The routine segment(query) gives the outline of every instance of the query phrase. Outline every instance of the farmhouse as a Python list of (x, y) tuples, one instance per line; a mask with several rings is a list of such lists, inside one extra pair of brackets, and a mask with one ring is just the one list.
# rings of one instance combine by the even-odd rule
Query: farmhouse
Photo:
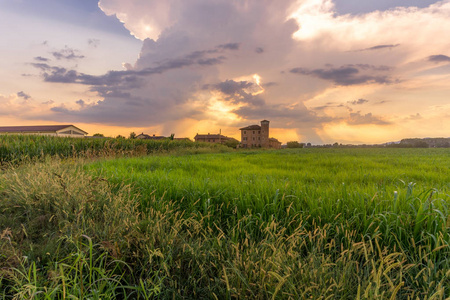
[(263, 148), (272, 148), (281, 149), (281, 142), (274, 138), (269, 138), (269, 125), (270, 121), (266, 120), (261, 120), (261, 126), (257, 125), (252, 125), (242, 128), (240, 128), (241, 132), (241, 147), (246, 148), (262, 147)]
[(209, 134), (197, 134), (194, 138), (195, 141), (198, 142), (216, 143), (220, 143), (222, 144), (230, 140), (234, 140), (237, 141), (236, 139), (219, 134), (213, 134), (207, 133)]
[(77, 137), (81, 138), (85, 137), (88, 133), (73, 125), (38, 125), (36, 126), (12, 126), (0, 127), (0, 134), (13, 134), (36, 135), (43, 135), (65, 137)]

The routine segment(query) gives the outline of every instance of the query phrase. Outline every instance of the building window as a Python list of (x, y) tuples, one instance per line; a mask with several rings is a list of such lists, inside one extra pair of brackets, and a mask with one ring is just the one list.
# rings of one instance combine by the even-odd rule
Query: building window
[(260, 132), (262, 131), (258, 131), (258, 134), (262, 133)]
[(253, 134), (255, 134), (255, 131), (253, 131)]
[(213, 142), (215, 142), (215, 139), (213, 139)]
[(246, 131), (243, 131), (244, 134), (246, 134)]
[(255, 140), (255, 137), (253, 137), (253, 140)]
[(260, 136), (259, 138), (258, 136), (258, 140), (261, 140)]

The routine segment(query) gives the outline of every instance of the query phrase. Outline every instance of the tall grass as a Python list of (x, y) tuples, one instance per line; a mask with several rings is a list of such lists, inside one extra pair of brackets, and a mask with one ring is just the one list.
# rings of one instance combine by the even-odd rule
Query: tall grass
[(0, 229), (0, 297), (11, 299), (113, 298), (136, 299), (241, 299), (446, 299), (450, 296), (449, 227), (449, 157), (446, 151), (341, 149), (319, 150), (304, 150), (273, 152), (267, 151), (113, 159), (84, 165), (76, 161), (47, 160), (41, 163), (10, 169), (0, 175)]

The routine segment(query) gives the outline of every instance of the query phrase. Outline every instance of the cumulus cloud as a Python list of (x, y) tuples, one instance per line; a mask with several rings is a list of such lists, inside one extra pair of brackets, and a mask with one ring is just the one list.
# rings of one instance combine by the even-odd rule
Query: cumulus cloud
[[(184, 120), (214, 120), (225, 115), (229, 117), (227, 125), (236, 126), (241, 122), (248, 123), (268, 118), (274, 126), (294, 128), (319, 128), (326, 123), (341, 122), (346, 118), (327, 114), (327, 110), (308, 109), (305, 104), (333, 89), (342, 88), (349, 93), (340, 99), (358, 99), (347, 104), (360, 105), (367, 103), (362, 97), (387, 87), (408, 82), (416, 68), (411, 62), (422, 61), (425, 56), (431, 61), (446, 61), (444, 57), (431, 58), (437, 53), (445, 53), (450, 44), (447, 40), (434, 38), (442, 35), (442, 28), (450, 27), (450, 1), (441, 1), (427, 8), (398, 8), (383, 12), (378, 11), (359, 15), (340, 15), (335, 12), (334, 3), (330, 0), (249, 0), (245, 1), (229, 0), (155, 0), (139, 1), (99, 0), (99, 6), (107, 15), (115, 15), (133, 35), (143, 41), (138, 60), (124, 64), (125, 69), (93, 75), (73, 67), (61, 66), (44, 61), (36, 61), (33, 65), (47, 82), (81, 84), (99, 96), (100, 100), (89, 104), (80, 102), (76, 105), (53, 107), (54, 119), (104, 123), (114, 125), (151, 126)], [(362, 124), (385, 125), (389, 123), (371, 113), (351, 112), (346, 123), (353, 125)], [(67, 48), (53, 54), (58, 63), (82, 58), (80, 52)], [(320, 107), (321, 103), (315, 103), (310, 106)], [(324, 103), (337, 99), (323, 99)], [(344, 103), (335, 107), (343, 107)]]

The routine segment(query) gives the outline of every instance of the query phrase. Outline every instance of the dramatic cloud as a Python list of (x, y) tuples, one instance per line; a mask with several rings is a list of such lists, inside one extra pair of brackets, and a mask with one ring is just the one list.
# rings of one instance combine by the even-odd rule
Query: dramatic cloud
[(213, 85), (212, 88), (224, 94), (224, 100), (229, 101), (236, 104), (241, 103), (251, 104), (253, 105), (260, 106), (265, 104), (265, 102), (262, 98), (258, 96), (263, 90), (260, 86), (256, 84), (251, 82), (243, 81), (238, 82), (231, 80), (226, 80), (226, 81)]
[(390, 70), (390, 68), (385, 66), (374, 66), (363, 64), (354, 65), (350, 64), (338, 68), (330, 67), (323, 69), (315, 69), (311, 70), (304, 68), (294, 68), (290, 70), (291, 73), (316, 77), (322, 79), (331, 81), (338, 85), (345, 86), (363, 84), (370, 84), (374, 83), (381, 84), (390, 84), (394, 82), (388, 75), (378, 75)]
[[(421, 71), (429, 69), (430, 62), (448, 62), (450, 58), (436, 53), (447, 53), (450, 42), (442, 38), (442, 28), (450, 27), (450, 1), (442, 1), (425, 8), (401, 8), (355, 15), (338, 15), (332, 0), (248, 0), (244, 1), (226, 0), (146, 0), (99, 0), (99, 6), (106, 14), (116, 16), (133, 35), (143, 41), (137, 61), (123, 63), (124, 69), (90, 73), (88, 68), (77, 65), (88, 60), (78, 51), (68, 48), (53, 53), (54, 61), (36, 59), (33, 65), (47, 83), (66, 83), (84, 85), (93, 100), (75, 100), (89, 97), (77, 96), (69, 102), (55, 105), (51, 110), (49, 119), (79, 122), (93, 122), (111, 125), (148, 127), (166, 124), (206, 124), (234, 128), (268, 118), (274, 128), (289, 128), (313, 142), (327, 136), (326, 129), (344, 125), (355, 129), (369, 124), (386, 128), (393, 119), (383, 113), (388, 105), (372, 105), (373, 112), (353, 112), (354, 106), (366, 108), (369, 99), (389, 99), (389, 105), (404, 114), (397, 119), (405, 118), (421, 110), (409, 111), (418, 84), (438, 86), (443, 94), (448, 83), (444, 77), (428, 79), (432, 83), (421, 81)], [(94, 48), (99, 41), (92, 39), (87, 43)], [(370, 104), (381, 104), (388, 100), (371, 100)], [(425, 110), (427, 104), (421, 101), (420, 108)]]
[(428, 57), (428, 60), (432, 62), (450, 62), (450, 57), (445, 55), (433, 55)]

